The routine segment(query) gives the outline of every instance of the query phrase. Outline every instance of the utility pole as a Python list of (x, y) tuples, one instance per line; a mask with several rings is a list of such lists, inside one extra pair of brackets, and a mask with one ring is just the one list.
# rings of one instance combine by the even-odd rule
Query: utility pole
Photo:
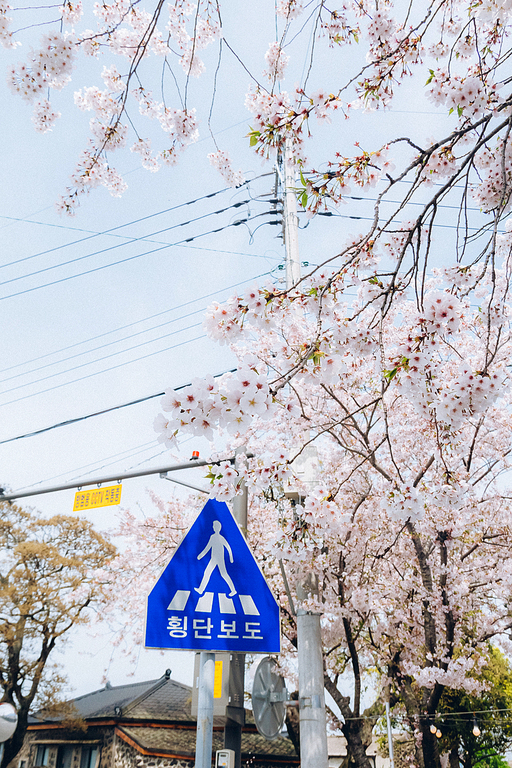
[[(243, 707), (244, 693), (245, 653), (232, 653), (230, 663), (230, 690), (233, 690), (241, 705), (243, 716), (245, 712)], [(235, 768), (241, 768), (241, 753), (242, 723), (228, 717), (224, 729), (224, 747), (235, 752)], [(245, 482), (242, 482), (242, 494), (235, 497), (233, 501), (233, 515), (243, 534), (247, 538), (248, 494)], [(246, 449), (241, 448), (235, 451), (235, 456)]]
[(284, 209), (283, 218), (284, 239), (286, 252), (286, 289), (290, 288), (300, 280), (300, 267), (298, 241), (298, 220), (296, 195), (294, 189), (296, 184), (295, 175), (295, 169), (291, 149), (291, 141), (286, 138), (282, 156), (282, 168), (281, 181), (283, 188), (283, 205)]
[[(301, 768), (328, 768), (328, 755), (323, 672), (323, 660), (321, 638), (320, 613), (299, 609), (297, 611), (297, 632), (299, 683), (300, 754), (301, 760)], [(318, 580), (315, 574), (310, 573), (297, 587), (297, 595), (300, 601), (318, 593)]]
[[(301, 768), (328, 768), (328, 758), (321, 636), (320, 613), (298, 609), (297, 614), (297, 633), (299, 680), (299, 703)], [(284, 187), (283, 192), (284, 214), (284, 234), (286, 253), (286, 288), (290, 288), (300, 280), (300, 266), (298, 244), (298, 222), (296, 196), (294, 191), (295, 183), (295, 169), (288, 138), (285, 142), (283, 155)], [(315, 574), (309, 573), (297, 586), (297, 595), (300, 601), (314, 595), (318, 595), (318, 579)]]

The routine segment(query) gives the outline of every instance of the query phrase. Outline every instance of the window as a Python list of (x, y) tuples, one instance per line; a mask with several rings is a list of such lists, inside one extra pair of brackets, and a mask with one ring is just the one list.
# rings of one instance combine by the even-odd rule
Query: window
[(98, 746), (83, 746), (81, 752), (80, 768), (96, 768), (96, 766), (98, 755)]
[(56, 768), (71, 768), (73, 759), (74, 747), (69, 745), (63, 745), (58, 748)]
[(40, 768), (44, 768), (49, 765), (49, 761), (50, 747), (47, 745), (38, 745), (36, 753), (35, 766)]

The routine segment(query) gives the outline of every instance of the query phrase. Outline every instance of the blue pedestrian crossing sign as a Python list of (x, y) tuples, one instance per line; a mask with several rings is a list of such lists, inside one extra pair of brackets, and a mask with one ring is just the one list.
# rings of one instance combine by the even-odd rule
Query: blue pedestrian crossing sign
[(181, 542), (148, 597), (145, 642), (145, 648), (221, 651), (256, 653), (278, 653), (280, 649), (280, 626), (279, 607), (233, 516), (225, 503), (211, 499), (207, 503)]

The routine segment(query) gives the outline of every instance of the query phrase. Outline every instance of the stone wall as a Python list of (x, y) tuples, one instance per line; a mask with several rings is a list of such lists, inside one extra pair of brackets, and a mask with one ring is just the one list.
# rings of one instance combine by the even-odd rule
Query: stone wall
[[(194, 761), (181, 760), (176, 758), (167, 758), (141, 754), (134, 748), (121, 739), (117, 737), (115, 751), (115, 764), (113, 768), (193, 768)], [(111, 768), (106, 764), (102, 764), (99, 768)]]

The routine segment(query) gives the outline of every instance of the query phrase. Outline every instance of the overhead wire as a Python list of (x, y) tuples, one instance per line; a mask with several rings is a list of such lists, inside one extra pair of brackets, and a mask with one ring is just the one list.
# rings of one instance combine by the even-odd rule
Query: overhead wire
[[(340, 214), (330, 211), (325, 212), (319, 211), (317, 215), (327, 217), (347, 219), (374, 222), (376, 217), (369, 216), (371, 217), (344, 214)], [(443, 224), (437, 223), (433, 223), (429, 226), (439, 229), (441, 228), (446, 229), (460, 230), (460, 227), (456, 225)], [(479, 232), (483, 227), (464, 227), (465, 230), (473, 232)], [(400, 227), (401, 222), (391, 220), (388, 224), (395, 224)], [(383, 217), (378, 217), (378, 222), (388, 221), (389, 220)], [(299, 211), (299, 213), (305, 213), (305, 211)]]
[[(32, 272), (2, 281), (3, 286), (9, 284), (73, 264), (132, 244), (136, 242), (156, 242), (161, 245), (168, 245), (160, 241), (152, 241), (151, 238), (165, 232), (169, 232), (175, 229), (193, 224), (208, 217), (221, 214), (250, 202), (250, 200), (243, 200), (221, 209), (207, 213), (189, 220), (149, 233), (145, 236), (129, 238), (127, 241), (110, 246), (94, 252), (70, 259), (66, 261), (36, 270)], [(42, 254), (62, 249), (58, 246)]]
[[(222, 227), (187, 238), (176, 242), (163, 245), (145, 252), (141, 253), (110, 263), (103, 265), (72, 275), (26, 289), (0, 297), (0, 301), (21, 296), (44, 288), (53, 286), (71, 280), (129, 262), (139, 258), (159, 252), (163, 250), (192, 242), (202, 237), (221, 232), (232, 227), (235, 227), (268, 214), (265, 212), (248, 218), (238, 220)], [(268, 224), (273, 224), (278, 223), (270, 221)], [(269, 258), (266, 256), (259, 256), (261, 258)], [(254, 255), (255, 259), (258, 256)], [(269, 213), (275, 213), (274, 211)]]
[[(197, 328), (201, 326), (201, 321), (188, 326), (184, 327), (150, 340), (141, 342), (125, 349), (109, 353), (92, 361), (81, 363), (65, 370), (47, 375), (35, 380), (4, 390), (0, 391), (0, 396), (30, 386), (46, 381), (51, 379), (103, 361), (150, 344), (180, 333)], [(127, 361), (127, 364), (137, 361)]]
[(151, 353), (139, 357), (133, 360), (118, 364), (94, 373), (88, 374), (68, 382), (62, 383), (46, 389), (17, 398), (4, 403), (0, 403), (0, 407), (5, 407), (45, 393), (59, 389), (70, 384), (78, 383), (119, 368), (128, 365), (147, 359), (154, 356), (180, 347), (192, 342), (201, 340), (207, 337), (205, 333), (201, 335)]
[[(27, 376), (50, 367), (55, 366), (112, 346), (134, 338), (160, 328), (198, 314), (205, 311), (203, 307), (186, 314), (121, 338), (98, 346), (91, 349), (74, 354), (60, 360), (45, 364), (21, 373), (15, 374), (0, 380), (0, 384), (8, 382), (21, 377)], [(147, 340), (142, 344), (150, 344), (163, 338), (197, 327), (200, 323), (194, 325), (179, 329), (168, 334)], [(71, 369), (52, 374), (49, 378), (89, 365), (99, 362), (105, 358), (101, 357), (75, 366)], [(109, 357), (121, 354), (136, 348), (142, 345), (138, 345), (113, 352)], [(22, 387), (39, 382), (46, 379), (40, 379), (18, 386)], [(6, 392), (11, 390), (0, 391), (0, 395)]]
[[(63, 371), (59, 371), (32, 381), (1, 391), (0, 396), (50, 379), (102, 361), (160, 340), (187, 330), (199, 327), (202, 323), (196, 323), (186, 327), (141, 343), (77, 365)], [(129, 336), (101, 345), (97, 347), (42, 366), (4, 379), (0, 381), (2, 383), (36, 372), (45, 368), (60, 364), (108, 347), (163, 326), (173, 323), (204, 311), (204, 307), (148, 329), (143, 330)], [(222, 289), (221, 293), (257, 279), (269, 273), (265, 273)], [(206, 296), (219, 295), (219, 291), (212, 293)], [(127, 365), (136, 361), (126, 361)]]
[[(22, 258), (5, 264), (0, 265), (0, 268), (11, 266), (50, 253), (83, 243), (100, 236), (109, 235), (119, 230), (151, 219), (197, 203), (215, 197), (228, 191), (234, 192), (234, 187), (227, 187), (222, 189), (185, 202), (143, 217), (126, 222), (101, 232), (91, 232), (89, 236)], [(76, 228), (55, 224), (46, 224), (43, 222), (31, 222), (25, 219), (16, 219), (16, 221), (39, 224), (54, 227), (74, 230)], [(259, 179), (272, 174), (262, 174), (253, 179), (245, 182), (235, 189), (240, 189)], [(0, 218), (13, 218), (2, 216), (0, 215)]]
[[(19, 489), (20, 491), (70, 475), (72, 473), (84, 470), (93, 467), (92, 472), (98, 471), (117, 462), (115, 461), (98, 466), (99, 463), (113, 459), (117, 460), (122, 457), (125, 459), (131, 458), (148, 449), (151, 445), (154, 449), (155, 443), (154, 439), (140, 445), (132, 447), (111, 455), (72, 469), (44, 479), (23, 487)], [(70, 481), (78, 478), (70, 477)]]
[[(62, 353), (79, 346), (118, 332), (169, 313), (186, 307), (201, 301), (214, 297), (252, 281), (269, 274), (264, 272), (263, 274), (244, 280), (182, 303), (171, 308), (121, 326), (119, 328), (108, 331), (48, 353), (0, 370), (0, 374), (7, 372), (14, 369), (46, 358), (50, 356)], [(176, 319), (183, 319), (190, 315), (184, 315)], [(87, 350), (80, 354), (87, 354), (93, 350)], [(56, 365), (65, 360), (55, 361)], [(66, 359), (72, 359), (71, 357)]]
[[(77, 423), (125, 408), (145, 402), (163, 396), (166, 392), (160, 392), (145, 396), (114, 406), (87, 414), (83, 416), (71, 418), (37, 430), (6, 439), (0, 441), (0, 445), (39, 435), (50, 431)], [(231, 369), (218, 374), (214, 374), (212, 378), (217, 378), (227, 373), (233, 373), (236, 369)], [(173, 391), (179, 391), (189, 386), (189, 383), (173, 387)]]
[[(186, 344), (206, 338), (206, 333), (201, 335), (160, 350), (155, 351), (142, 356), (78, 378), (39, 391), (34, 393), (28, 394), (0, 404), (1, 408), (60, 388), (71, 384), (78, 383), (82, 381), (93, 377), (148, 358), (158, 354), (170, 351)], [(49, 379), (61, 374), (57, 373), (23, 385), (2, 391), (0, 394), (5, 394)], [(60, 373), (67, 373), (81, 367), (112, 357), (114, 355), (109, 355), (102, 358), (72, 368)], [(241, 284), (254, 281), (271, 273), (264, 273), (240, 283)], [(144, 342), (129, 349), (120, 351), (114, 354), (120, 354), (125, 351), (143, 346), (147, 343)], [(153, 340), (157, 341), (180, 332), (179, 330)], [(189, 330), (200, 325), (198, 323), (181, 330)]]
[[(23, 491), (63, 477), (68, 477), (70, 482), (81, 478), (88, 475), (93, 474), (118, 463), (120, 456), (125, 460), (130, 459), (147, 450), (155, 447), (155, 438), (145, 443), (125, 450), (113, 455), (101, 458), (94, 462), (89, 462), (88, 464), (68, 470), (57, 475), (32, 483), (30, 485), (19, 488), (18, 491)], [(153, 454), (137, 464), (129, 467), (125, 467), (123, 471), (129, 471), (138, 467), (167, 452), (166, 448), (157, 454)], [(194, 436), (190, 436), (180, 441), (180, 448), (195, 439)], [(80, 472), (79, 475), (69, 477), (69, 476), (76, 472)], [(85, 468), (90, 470), (84, 473)], [(110, 462), (109, 459), (115, 459)]]

